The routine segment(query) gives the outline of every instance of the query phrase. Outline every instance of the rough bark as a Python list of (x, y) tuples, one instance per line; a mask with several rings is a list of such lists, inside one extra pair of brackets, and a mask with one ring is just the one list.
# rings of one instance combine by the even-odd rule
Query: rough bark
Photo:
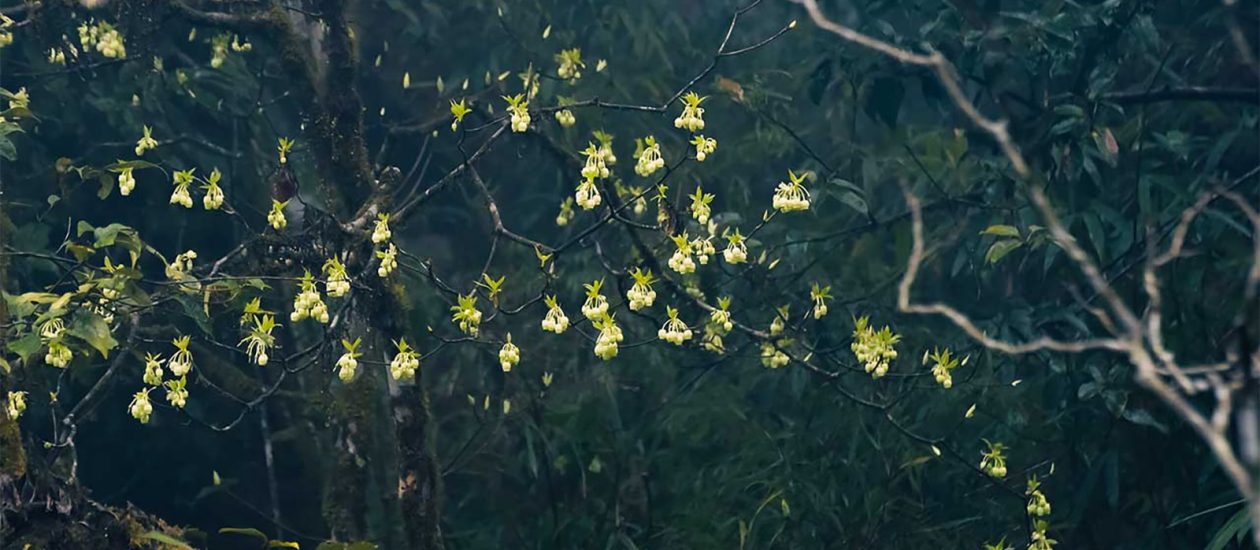
[[(16, 420), (8, 417), (7, 413), (0, 411), (0, 486), (19, 480), (25, 476), (27, 463), (19, 425)], [(9, 236), (13, 234), (15, 227), (5, 213), (5, 206), (2, 189), (0, 192), (0, 250), (9, 244)], [(8, 275), (9, 257), (0, 254), (0, 291), (8, 291)], [(9, 323), (9, 315), (6, 301), (0, 298), (0, 325)], [(10, 377), (0, 377), (0, 399), (7, 399), (8, 388), (6, 382)], [(6, 344), (3, 333), (0, 331), (0, 349), (4, 349)]]

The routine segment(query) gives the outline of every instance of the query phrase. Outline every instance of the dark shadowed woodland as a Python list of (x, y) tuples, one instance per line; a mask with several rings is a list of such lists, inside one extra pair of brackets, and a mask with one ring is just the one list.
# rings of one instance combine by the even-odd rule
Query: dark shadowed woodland
[(0, 549), (191, 549), (769, 548), (1043, 550), (1260, 549), (1260, 5), (1254, 0), (25, 0), (0, 2)]

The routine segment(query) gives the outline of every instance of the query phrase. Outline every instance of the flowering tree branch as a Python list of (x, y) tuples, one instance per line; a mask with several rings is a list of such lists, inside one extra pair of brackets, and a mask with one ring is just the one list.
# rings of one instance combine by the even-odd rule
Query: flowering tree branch
[[(1018, 179), (1026, 183), (1025, 190), (1055, 242), (1065, 252), (1106, 305), (1105, 318), (1118, 321), (1118, 326), (1109, 325), (1112, 337), (1063, 342), (1045, 336), (1027, 343), (1012, 343), (990, 337), (967, 316), (951, 306), (939, 303), (917, 304), (911, 298), (912, 286), (925, 257), (921, 201), (907, 189), (903, 191), (912, 215), (913, 248), (898, 290), (898, 307), (905, 312), (943, 315), (984, 347), (1011, 354), (1048, 350), (1074, 353), (1098, 348), (1124, 354), (1136, 368), (1136, 381), (1151, 391), (1199, 435), (1250, 507), (1253, 525), (1260, 525), (1260, 457), (1253, 453), (1259, 425), (1255, 405), (1234, 411), (1234, 397), (1250, 387), (1253, 393), (1260, 374), (1260, 351), (1244, 350), (1245, 356), (1226, 363), (1238, 365), (1223, 373), (1221, 369), (1184, 366), (1163, 345), (1159, 286), (1156, 270), (1180, 256), (1189, 226), (1215, 196), (1207, 193), (1184, 212), (1167, 250), (1148, 259), (1142, 280), (1148, 301), (1145, 315), (1138, 315), (1123, 300), (1057, 216), (1036, 175), (1008, 133), (1005, 121), (987, 118), (964, 93), (953, 66), (938, 52), (918, 55), (825, 18), (816, 0), (800, 0), (818, 26), (849, 42), (880, 53), (902, 63), (931, 69), (957, 107), (972, 123), (995, 139)], [(1244, 198), (1231, 191), (1218, 192), (1236, 205), (1251, 224), (1255, 251), (1244, 289), (1244, 296), (1254, 298), (1260, 264), (1260, 218)], [(1216, 399), (1216, 409), (1210, 414), (1202, 413), (1191, 401), (1192, 396), (1210, 388)], [(1234, 414), (1238, 414), (1238, 442), (1233, 442), (1227, 429)], [(1260, 530), (1253, 530), (1253, 541), (1260, 548)], [(1246, 398), (1254, 404), (1254, 394)], [(1244, 449), (1250, 456), (1239, 456)]]

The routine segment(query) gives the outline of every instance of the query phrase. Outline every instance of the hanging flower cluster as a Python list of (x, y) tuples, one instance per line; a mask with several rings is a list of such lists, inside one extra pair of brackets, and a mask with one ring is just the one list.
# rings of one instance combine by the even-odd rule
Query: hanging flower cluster
[(73, 352), (61, 341), (65, 328), (64, 321), (59, 318), (53, 318), (43, 323), (39, 334), (47, 347), (47, 351), (44, 358), (45, 363), (58, 368), (65, 368), (73, 358)]
[(693, 133), (704, 129), (705, 124), (703, 118), (704, 108), (699, 105), (706, 99), (693, 92), (688, 92), (683, 98), (683, 111), (674, 121), (674, 127), (681, 129), (686, 129)]
[(351, 286), (345, 266), (336, 258), (330, 258), (322, 265), (322, 270), (326, 277), (326, 285), (327, 294), (331, 297), (338, 298), (343, 297), (348, 294)]
[(94, 314), (98, 316), (108, 325), (113, 323), (115, 318), (112, 307), (109, 305), (109, 301), (113, 299), (102, 296), (95, 305), (90, 306), (90, 311)]
[(279, 231), (283, 229), (287, 226), (287, 220), (283, 211), (289, 202), (287, 200), (282, 202), (272, 198), (272, 205), (267, 217), (268, 224), (275, 230)]
[(1030, 496), (1026, 509), (1028, 515), (1037, 518), (1032, 522), (1033, 528), (1030, 539), (1029, 550), (1052, 550), (1053, 546), (1057, 541), (1048, 537), (1047, 532), (1049, 524), (1045, 518), (1050, 515), (1051, 511), (1050, 503), (1040, 488), (1040, 481), (1033, 475), (1027, 482), (1026, 495)]
[(632, 195), (633, 205), (633, 211), (636, 216), (641, 216), (646, 212), (647, 206), (647, 200), (645, 196), (645, 191), (642, 187), (636, 186), (631, 186), (627, 191), (629, 195)]
[(687, 325), (682, 321), (678, 319), (678, 310), (671, 306), (667, 306), (667, 314), (669, 318), (658, 330), (658, 338), (665, 341), (673, 344), (679, 346), (693, 337), (693, 333)]
[(122, 35), (111, 24), (104, 22), (85, 22), (78, 27), (80, 43), (84, 51), (89, 51), (94, 48), (104, 57), (114, 59), (122, 59), (126, 57), (126, 50)]
[(326, 325), (330, 319), (326, 304), (323, 302), (312, 275), (309, 271), (305, 271), (300, 283), (300, 291), (295, 297), (293, 310), (290, 315), (290, 321), (297, 322), (309, 317), (314, 319)]
[[(599, 144), (598, 151), (604, 166), (607, 168), (616, 165), (618, 160), (612, 148), (612, 144), (614, 136), (606, 132), (599, 130), (593, 131), (593, 136)], [(601, 175), (601, 177), (608, 177), (608, 175)]]
[(396, 380), (411, 380), (415, 378), (415, 374), (420, 365), (418, 352), (409, 346), (405, 339), (400, 339), (394, 342), (397, 352), (390, 362), (389, 367), (392, 378)]
[(121, 170), (119, 177), (119, 191), (121, 196), (129, 196), (134, 190), (136, 183), (133, 167), (126, 167)]
[(592, 321), (593, 327), (599, 330), (594, 350), (594, 354), (601, 359), (606, 360), (616, 357), (619, 351), (619, 343), (625, 338), (619, 326), (616, 324), (614, 316), (604, 316)]
[(16, 93), (6, 93), (9, 103), (9, 109), (29, 109), (30, 98), (26, 87), (21, 87)]
[(656, 297), (656, 292), (652, 289), (652, 285), (655, 280), (651, 270), (643, 270), (639, 268), (635, 268), (631, 273), (634, 283), (631, 288), (627, 291), (627, 296), (629, 308), (633, 311), (637, 311), (652, 306)]
[[(761, 345), (761, 360), (764, 367), (773, 369), (777, 369), (787, 365), (790, 361), (788, 355), (772, 342), (766, 342)], [(785, 345), (786, 340), (780, 340), (779, 346)]]
[(545, 297), (545, 303), (549, 308), (542, 321), (542, 329), (557, 334), (563, 333), (569, 327), (569, 320), (558, 303), (557, 299), (554, 295)]
[(694, 273), (696, 267), (695, 263), (692, 259), (692, 244), (686, 232), (671, 238), (676, 246), (676, 250), (667, 262), (669, 267), (680, 274)]
[(700, 265), (707, 265), (710, 257), (716, 253), (716, 249), (712, 242), (713, 237), (712, 232), (715, 228), (714, 223), (709, 226), (710, 235), (703, 238), (697, 236), (691, 243), (691, 247)]
[[(586, 289), (586, 299), (581, 308), (583, 315), (591, 322), (593, 327), (600, 331), (596, 339), (595, 355), (606, 361), (617, 355), (620, 341), (624, 338), (621, 329), (617, 326), (613, 315), (609, 313), (609, 303), (601, 291), (604, 280), (600, 279), (584, 285)], [(548, 299), (548, 303), (551, 308), (548, 313), (549, 319), (554, 311), (563, 321), (555, 332), (559, 334), (568, 323), (553, 297)]]
[(165, 269), (168, 279), (175, 280), (180, 280), (187, 276), (191, 275), (193, 268), (193, 262), (198, 256), (194, 250), (189, 250), (177, 255), (170, 264), (167, 265)]
[(704, 193), (701, 187), (697, 186), (695, 192), (690, 196), (691, 200), (690, 211), (694, 219), (701, 225), (707, 225), (711, 214), (711, 203), (715, 200), (715, 195), (710, 193)]
[(705, 162), (708, 156), (716, 151), (717, 141), (712, 138), (707, 138), (702, 135), (697, 135), (689, 142), (695, 147), (695, 157), (698, 162)]
[(166, 398), (169, 404), (174, 407), (180, 409), (185, 408), (189, 393), (186, 388), (187, 382), (186, 376), (166, 381), (164, 384), (166, 388)]
[(596, 186), (593, 177), (582, 181), (575, 190), (575, 199), (577, 204), (582, 208), (586, 210), (590, 210), (600, 205), (602, 201), (602, 197)]
[(729, 310), (731, 302), (731, 297), (720, 297), (718, 301), (718, 307), (710, 315), (709, 319), (704, 328), (705, 334), (701, 341), (707, 351), (720, 354), (725, 352), (723, 337), (731, 331), (734, 325)]
[(145, 360), (145, 370), (142, 378), (144, 383), (153, 386), (161, 385), (164, 374), (162, 367), (162, 359), (160, 354), (146, 353)]
[(830, 292), (831, 286), (821, 286), (817, 283), (813, 283), (811, 289), (810, 293), (813, 304), (812, 314), (816, 320), (820, 319), (828, 313), (828, 307), (826, 302), (832, 299)]
[(467, 295), (462, 295), (458, 297), (457, 304), (449, 309), (453, 312), (452, 318), (452, 322), (456, 323), (461, 331), (475, 338), (478, 334), (479, 324), (482, 318), (482, 313), (476, 308), (477, 296), (471, 292)]
[(13, 34), (10, 29), (15, 25), (15, 21), (6, 15), (0, 13), (0, 48), (8, 47), (7, 46), (13, 43)]
[(576, 118), (573, 112), (569, 109), (563, 109), (556, 112), (554, 116), (558, 123), (563, 127), (568, 128), (573, 126), (576, 122)]
[(203, 187), (205, 194), (203, 198), (203, 207), (207, 210), (215, 210), (220, 208), (223, 204), (225, 200), (225, 195), (219, 183), (223, 175), (216, 166), (212, 171)]
[(1051, 506), (1043, 492), (1040, 489), (1041, 483), (1034, 474), (1027, 482), (1026, 494), (1030, 497), (1025, 511), (1030, 515), (1036, 517), (1041, 517), (1048, 516), (1051, 512)]
[(230, 35), (227, 33), (223, 33), (212, 38), (211, 46), (212, 52), (210, 63), (211, 67), (217, 69), (221, 67), (226, 60), (228, 53)]
[(584, 209), (589, 210), (601, 204), (602, 198), (595, 184), (596, 178), (608, 178), (611, 174), (610, 167), (616, 164), (617, 158), (612, 149), (612, 135), (597, 130), (594, 135), (599, 144), (588, 143), (588, 147), (580, 153), (586, 157), (585, 163), (581, 171), (582, 180), (575, 191), (575, 198), (578, 205)]
[(957, 367), (966, 365), (970, 356), (964, 357), (961, 361), (955, 356), (953, 356), (950, 350), (946, 349), (942, 351), (935, 349), (929, 354), (925, 349), (922, 364), (927, 365), (930, 359), (932, 363), (931, 372), (936, 382), (945, 389), (950, 389), (953, 383), (951, 372)]
[(1007, 472), (1006, 463), (1007, 458), (1004, 453), (1005, 445), (999, 442), (995, 443), (984, 440), (988, 448), (982, 454), (982, 458), (979, 464), (979, 468), (989, 476), (999, 479), (1004, 478)]
[(723, 252), (723, 256), (726, 262), (732, 264), (739, 264), (747, 261), (748, 251), (745, 237), (740, 232), (737, 227), (733, 232), (728, 233), (726, 237), (728, 244)]
[(26, 398), (28, 394), (24, 391), (8, 391), (7, 398), (5, 407), (5, 411), (9, 419), (16, 420), (23, 414), (27, 407)]
[[(562, 227), (566, 225), (575, 218), (576, 214), (573, 209), (574, 197), (566, 197), (560, 206), (560, 210), (555, 220), (556, 225)], [(583, 197), (581, 187), (579, 187), (579, 198)], [(597, 197), (599, 192), (595, 191)], [(599, 204), (596, 201), (595, 205)]]
[(713, 323), (717, 326), (724, 332), (730, 332), (733, 328), (733, 323), (729, 309), (732, 300), (731, 297), (723, 297), (718, 299), (718, 308), (712, 312), (710, 317)]
[(604, 317), (608, 316), (609, 305), (605, 296), (601, 294), (603, 278), (584, 285), (586, 289), (586, 299), (581, 308), (583, 314), (589, 321), (595, 321)]
[(520, 133), (527, 131), (531, 120), (528, 110), (528, 106), (529, 102), (524, 95), (519, 94), (514, 96), (503, 96), (503, 98), (508, 104), (507, 109), (511, 116), (511, 128), (513, 132)]
[(185, 208), (192, 208), (193, 203), (189, 188), (194, 181), (194, 176), (195, 168), (174, 172), (173, 179), (174, 190), (169, 200), (169, 204), (182, 206)]
[(135, 393), (128, 407), (129, 414), (143, 424), (147, 424), (153, 412), (153, 407), (149, 398), (149, 393), (153, 388), (147, 388)]
[(211, 38), (212, 54), (210, 62), (211, 67), (217, 69), (221, 67), (227, 58), (229, 50), (240, 53), (247, 52), (252, 50), (252, 46), (248, 41), (244, 42), (239, 41), (239, 36), (234, 34), (224, 33)]
[(398, 266), (397, 257), (397, 247), (391, 242), (388, 247), (383, 251), (376, 251), (376, 256), (380, 259), (380, 263), (378, 267), (377, 273), (380, 278), (384, 278), (390, 275)]
[(560, 78), (571, 82), (581, 78), (581, 69), (586, 67), (582, 61), (580, 49), (576, 48), (563, 50), (555, 55), (555, 59), (559, 66), (557, 73)]
[(640, 177), (648, 177), (653, 173), (665, 166), (665, 162), (661, 155), (660, 144), (655, 140), (654, 136), (647, 136), (646, 138), (636, 139), (636, 151), (634, 156), (637, 160), (635, 171)]
[(356, 338), (353, 343), (345, 339), (340, 340), (345, 352), (338, 359), (336, 363), (338, 378), (343, 382), (350, 382), (356, 374), (358, 365), (357, 359), (362, 355), (355, 350), (361, 343), (361, 338)]
[(287, 155), (291, 152), (295, 142), (294, 140), (284, 137), (279, 137), (277, 148), (279, 164), (283, 165), (287, 163)]
[(186, 375), (193, 368), (193, 356), (188, 348), (191, 340), (190, 336), (185, 335), (176, 338), (172, 340), (172, 345), (176, 346), (176, 351), (167, 362), (167, 366), (173, 376), (182, 377)]
[(520, 359), (520, 351), (518, 347), (512, 343), (511, 332), (506, 335), (506, 341), (499, 351), (498, 356), (502, 370), (506, 373), (511, 372), (513, 366), (519, 363)]
[(371, 237), (372, 244), (381, 244), (389, 241), (392, 237), (392, 232), (389, 226), (389, 221), (390, 215), (387, 213), (378, 214)]
[(595, 179), (600, 178), (607, 178), (610, 174), (604, 155), (593, 142), (581, 153), (586, 157), (585, 164), (581, 171), (582, 180), (575, 193), (575, 198), (578, 205), (584, 209), (589, 210), (599, 205), (602, 199), (598, 190), (595, 185)]
[(146, 125), (143, 128), (143, 135), (137, 142), (135, 149), (135, 154), (138, 156), (143, 156), (144, 152), (151, 149), (155, 149), (158, 145), (157, 141), (152, 136), (152, 129)]
[(245, 345), (247, 357), (258, 366), (266, 366), (269, 360), (268, 350), (275, 346), (275, 338), (272, 334), (273, 329), (277, 326), (272, 315), (255, 316), (253, 322), (254, 326), (246, 336), (238, 345)]
[(886, 326), (877, 332), (870, 324), (867, 316), (855, 319), (855, 329), (852, 335), (853, 339), (851, 348), (859, 362), (863, 362), (866, 372), (871, 373), (873, 378), (879, 378), (887, 374), (891, 361), (897, 357), (897, 353), (894, 347), (900, 340), (900, 335), (893, 334), (890, 327)]
[(790, 304), (776, 309), (775, 317), (773, 318), (769, 328), (769, 334), (773, 336), (781, 334), (784, 330), (786, 321), (789, 316), (789, 312)]
[(802, 185), (807, 178), (803, 175), (797, 176), (793, 171), (789, 170), (789, 182), (780, 182), (776, 188), (772, 201), (773, 208), (785, 213), (796, 211), (808, 210), (810, 206), (810, 193)]
[(1033, 521), (1033, 531), (1030, 538), (1029, 550), (1052, 550), (1054, 545), (1058, 542), (1054, 539), (1049, 539), (1046, 533), (1049, 527), (1048, 522), (1041, 519)]

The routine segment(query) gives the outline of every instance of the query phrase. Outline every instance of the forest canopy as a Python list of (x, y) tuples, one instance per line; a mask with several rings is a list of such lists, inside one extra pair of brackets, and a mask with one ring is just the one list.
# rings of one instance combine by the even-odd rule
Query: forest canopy
[(971, 548), (981, 550), (1260, 548), (1260, 55), (1256, 1), (796, 0), (7, 0), (0, 12), (0, 548)]

